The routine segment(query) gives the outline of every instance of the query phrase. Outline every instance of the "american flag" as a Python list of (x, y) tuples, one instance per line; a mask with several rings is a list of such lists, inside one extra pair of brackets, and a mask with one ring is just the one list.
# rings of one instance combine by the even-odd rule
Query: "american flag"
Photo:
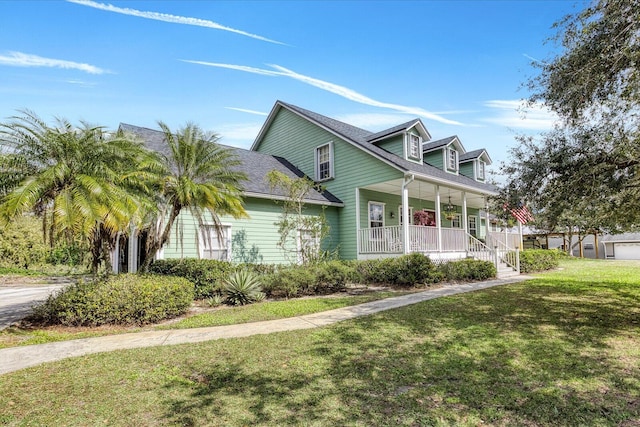
[(520, 203), (517, 207), (512, 207), (508, 208), (510, 212), (521, 224), (525, 224), (530, 221), (534, 219), (531, 213), (528, 208), (524, 204)]

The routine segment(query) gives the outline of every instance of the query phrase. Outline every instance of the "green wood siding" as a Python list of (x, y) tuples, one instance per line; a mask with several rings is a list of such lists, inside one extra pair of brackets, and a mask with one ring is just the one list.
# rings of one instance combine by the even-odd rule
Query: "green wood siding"
[(404, 135), (399, 135), (376, 143), (374, 144), (402, 158), (405, 158), (404, 148), (405, 140)]
[(470, 161), (468, 162), (460, 163), (459, 168), (459, 173), (472, 179), (475, 179), (474, 173), (474, 169), (473, 167), (474, 161)]
[[(245, 208), (250, 215), (250, 219), (236, 219), (225, 216), (221, 217), (221, 223), (231, 225), (231, 245), (233, 262), (274, 263), (286, 263), (292, 261), (292, 252), (288, 257), (277, 244), (280, 236), (274, 223), (278, 221), (282, 212), (282, 207), (271, 200), (251, 198), (246, 198), (245, 203)], [(199, 258), (198, 241), (198, 230), (197, 221), (187, 212), (182, 212), (178, 219), (179, 226), (172, 231), (169, 244), (164, 247), (164, 258)], [(324, 211), (331, 230), (331, 236), (323, 242), (323, 250), (335, 250), (339, 241), (339, 229), (337, 211), (336, 207), (327, 207)], [(315, 205), (307, 205), (305, 213), (309, 215), (319, 215), (322, 211), (322, 207)], [(296, 251), (293, 246), (291, 250)]]
[(443, 157), (443, 150), (442, 149), (423, 154), (423, 162), (433, 166), (439, 169), (444, 170)]
[(333, 140), (334, 148), (334, 164), (335, 178), (324, 182), (324, 186), (344, 203), (344, 207), (337, 210), (337, 237), (332, 237), (339, 242), (340, 257), (344, 259), (353, 259), (357, 258), (355, 188), (403, 177), (402, 172), (374, 157), (370, 154), (286, 109), (282, 107), (277, 113), (258, 146), (257, 151), (284, 157), (310, 177), (314, 177), (314, 150), (318, 146)]

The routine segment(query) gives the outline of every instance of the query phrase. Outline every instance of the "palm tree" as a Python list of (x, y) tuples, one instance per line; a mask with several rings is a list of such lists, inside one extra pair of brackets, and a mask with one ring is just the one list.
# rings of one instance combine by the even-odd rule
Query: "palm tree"
[(201, 227), (206, 220), (214, 225), (220, 239), (221, 215), (229, 215), (235, 218), (248, 217), (242, 203), (242, 192), (241, 183), (247, 177), (235, 168), (240, 163), (231, 150), (217, 145), (219, 138), (216, 134), (203, 132), (197, 125), (189, 123), (175, 133), (163, 122), (158, 123), (163, 132), (165, 146), (163, 151), (164, 170), (157, 209), (151, 210), (147, 228), (148, 233), (145, 256), (141, 271), (146, 271), (156, 254), (168, 240), (178, 217), (183, 210), (188, 210)]
[(141, 145), (121, 135), (111, 135), (102, 127), (83, 124), (78, 129), (65, 119), (57, 119), (56, 126), (50, 127), (33, 113), (29, 111), (23, 111), (21, 116), (14, 116), (9, 123), (0, 124), (0, 172), (4, 178), (0, 180), (0, 222), (7, 222), (31, 210), (42, 219), (44, 237), (53, 246), (59, 240), (71, 241), (78, 239), (88, 243), (92, 249), (94, 273), (103, 261), (109, 267), (109, 251), (117, 233), (127, 229), (129, 224), (139, 216), (142, 197), (148, 187), (141, 172), (141, 165), (154, 165), (154, 156)]

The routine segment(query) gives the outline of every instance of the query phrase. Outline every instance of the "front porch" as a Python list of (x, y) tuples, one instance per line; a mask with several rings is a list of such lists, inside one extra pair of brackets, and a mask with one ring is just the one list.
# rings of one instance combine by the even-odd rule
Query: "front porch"
[(506, 265), (517, 272), (517, 262), (511, 253), (521, 248), (520, 232), (490, 231), (486, 207), (488, 194), (481, 191), (437, 184), (409, 175), (400, 180), (387, 181), (356, 189), (357, 245), (358, 259), (380, 258), (412, 253), (421, 253), (436, 261), (470, 257), (494, 263), (497, 268)]
[[(440, 228), (416, 225), (408, 225), (409, 251), (422, 253), (443, 252), (464, 252), (468, 250), (471, 236), (467, 235), (465, 229), (455, 228)], [(404, 254), (403, 226), (385, 226), (381, 227), (359, 229), (358, 234), (360, 254)]]

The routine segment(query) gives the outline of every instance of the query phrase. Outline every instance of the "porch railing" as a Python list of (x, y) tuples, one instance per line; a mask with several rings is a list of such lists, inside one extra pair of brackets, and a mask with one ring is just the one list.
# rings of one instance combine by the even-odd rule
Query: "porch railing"
[(487, 245), (491, 247), (498, 244), (497, 242), (501, 243), (508, 248), (512, 250), (519, 249), (521, 244), (521, 238), (519, 233), (511, 232), (503, 232), (489, 231), (487, 234)]
[[(404, 248), (402, 233), (402, 226), (388, 226), (386, 227), (378, 227), (358, 230), (358, 234), (360, 253), (402, 253)], [(436, 227), (421, 226), (409, 225), (409, 231), (410, 251), (415, 252), (436, 252), (439, 250), (438, 245), (438, 231)], [(463, 229), (451, 228), (441, 228), (442, 238), (441, 251), (445, 252), (460, 251), (466, 251), (468, 246), (466, 234)]]

